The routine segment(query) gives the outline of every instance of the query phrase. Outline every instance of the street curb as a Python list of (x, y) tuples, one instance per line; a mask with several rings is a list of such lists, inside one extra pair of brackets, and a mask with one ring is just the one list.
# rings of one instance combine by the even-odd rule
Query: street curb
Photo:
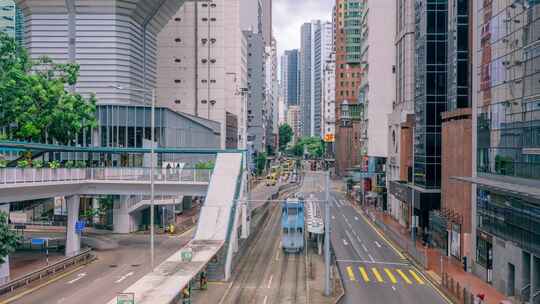
[(337, 273), (339, 278), (338, 282), (340, 283), (341, 287), (341, 293), (337, 296), (336, 300), (334, 300), (333, 304), (336, 304), (340, 302), (345, 295), (345, 292), (343, 280), (341, 272), (339, 269), (339, 267), (336, 267), (334, 266), (336, 270), (335, 272)]

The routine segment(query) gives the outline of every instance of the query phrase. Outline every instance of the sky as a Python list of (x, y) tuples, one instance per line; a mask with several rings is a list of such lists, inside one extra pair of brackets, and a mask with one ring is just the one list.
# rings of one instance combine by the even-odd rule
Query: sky
[(331, 21), (331, 10), (336, 0), (273, 0), (273, 33), (277, 42), (278, 54), (278, 58), (282, 55), (283, 51), (300, 47), (300, 28), (303, 23), (318, 19), (322, 21)]

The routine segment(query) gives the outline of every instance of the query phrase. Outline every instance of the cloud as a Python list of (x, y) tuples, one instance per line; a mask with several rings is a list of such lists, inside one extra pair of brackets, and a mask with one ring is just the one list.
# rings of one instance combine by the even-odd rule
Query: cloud
[(303, 23), (318, 19), (322, 21), (327, 21), (331, 20), (332, 8), (335, 4), (335, 0), (273, 0), (273, 32), (277, 41), (278, 55), (279, 57), (284, 50), (296, 48), (300, 48), (300, 28)]

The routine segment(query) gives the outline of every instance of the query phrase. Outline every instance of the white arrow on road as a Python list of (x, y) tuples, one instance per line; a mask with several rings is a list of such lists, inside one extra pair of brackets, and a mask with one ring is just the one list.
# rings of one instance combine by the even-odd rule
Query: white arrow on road
[(131, 276), (135, 273), (132, 272), (130, 272), (125, 275), (121, 277), (117, 280), (116, 279), (115, 283), (120, 283), (126, 279), (130, 276)]
[(354, 218), (357, 222), (359, 219), (359, 218), (355, 216)]
[(381, 248), (382, 247), (381, 244), (376, 241), (375, 240), (375, 245), (376, 243), (377, 247)]
[(83, 278), (88, 274), (85, 273), (80, 273), (76, 276), (78, 277), (72, 280), (67, 282), (68, 284), (72, 284)]
[(348, 244), (348, 242), (344, 239), (343, 238), (343, 242), (346, 247)]

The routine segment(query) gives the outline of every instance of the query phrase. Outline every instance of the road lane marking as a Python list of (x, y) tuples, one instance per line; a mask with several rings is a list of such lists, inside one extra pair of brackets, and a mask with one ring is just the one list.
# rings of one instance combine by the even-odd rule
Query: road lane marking
[(356, 215), (354, 218), (357, 222), (359, 219)]
[(279, 257), (281, 249), (279, 249), (283, 246), (281, 246), (281, 242), (280, 241), (280, 245), (276, 253), (275, 260), (278, 261), (279, 261)]
[(335, 261), (342, 263), (362, 263), (375, 264), (390, 265), (401, 266), (406, 267), (411, 265), (406, 263), (392, 262), (374, 261), (366, 260), (362, 260), (342, 259), (338, 259)]
[(351, 281), (356, 281), (354, 273), (351, 266), (347, 266), (346, 269), (349, 277)]
[(393, 274), (388, 268), (384, 268), (384, 271), (390, 279), (390, 281), (394, 284), (398, 283), (396, 278)]
[(396, 290), (395, 286), (392, 286), (392, 290), (395, 291), (396, 291)]
[(396, 269), (396, 271), (407, 284), (412, 284), (412, 282), (405, 274), (401, 269)]
[(382, 247), (381, 244), (376, 241), (375, 242), (376, 246), (380, 248)]
[(273, 275), (271, 275), (268, 282), (267, 287), (268, 288), (272, 287), (271, 286), (272, 281), (273, 279)]
[(82, 279), (86, 276), (86, 273), (79, 273), (78, 275), (77, 273), (77, 278), (71, 280), (66, 283), (68, 284), (72, 284)]
[(17, 295), (0, 302), (0, 304), (7, 304), (17, 300), (42, 288), (47, 286), (80, 270), (86, 266), (87, 265), (83, 265), (76, 268), (68, 272), (58, 276), (49, 281), (43, 283), (35, 287), (25, 291)]
[(266, 304), (268, 299), (268, 296), (265, 296), (263, 302), (263, 304)]
[(376, 278), (378, 282), (383, 283), (384, 281), (381, 275), (377, 269), (376, 268), (372, 268), (372, 271)]
[(406, 258), (403, 253), (394, 246), (379, 230), (379, 229), (374, 226), (366, 217), (366, 216), (361, 213), (360, 214), (364, 220), (378, 235), (382, 239), (392, 248), (401, 259), (406, 259)]
[(116, 279), (115, 283), (120, 283), (126, 279), (134, 274), (134, 272), (130, 272), (125, 275), (121, 277), (117, 280)]
[(414, 270), (410, 269), (409, 271), (410, 273), (418, 283), (418, 284), (422, 285), (426, 284), (425, 283), (418, 275)]
[(343, 243), (346, 247), (348, 244), (348, 242), (344, 239), (343, 238)]
[(370, 257), (371, 262), (375, 262), (375, 259), (370, 255), (372, 254), (368, 254), (369, 259)]
[(363, 244), (361, 244), (365, 252), (368, 252), (368, 250), (366, 246), (362, 243)]
[(359, 267), (359, 270), (362, 277), (365, 282), (370, 282), (369, 276), (368, 275), (364, 267)]

